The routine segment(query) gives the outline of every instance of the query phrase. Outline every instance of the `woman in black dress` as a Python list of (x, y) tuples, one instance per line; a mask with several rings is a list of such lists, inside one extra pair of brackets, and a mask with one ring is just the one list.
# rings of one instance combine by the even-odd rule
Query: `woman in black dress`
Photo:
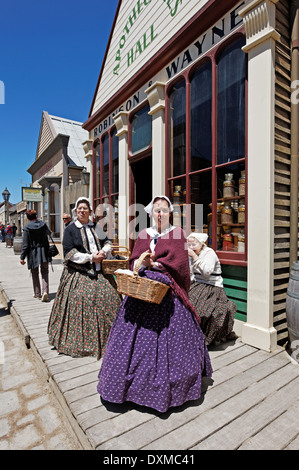
[(101, 262), (112, 247), (107, 237), (103, 232), (98, 236), (91, 218), (93, 214), (89, 201), (85, 198), (79, 198), (76, 203), (74, 211), (75, 221), (66, 227), (63, 240), (63, 245), (65, 260), (65, 265), (56, 297), (53, 306), (48, 326), (49, 343), (55, 346), (59, 353), (63, 353), (73, 357), (94, 356), (98, 359), (102, 356), (111, 327), (121, 302), (121, 297), (116, 291), (112, 276), (105, 276), (101, 270)]

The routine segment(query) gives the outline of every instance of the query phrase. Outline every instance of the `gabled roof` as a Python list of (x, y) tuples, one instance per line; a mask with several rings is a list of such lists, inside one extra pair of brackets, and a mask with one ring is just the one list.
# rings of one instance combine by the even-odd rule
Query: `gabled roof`
[(101, 79), (105, 65), (107, 57), (108, 52), (110, 47), (110, 45), (113, 35), (118, 15), (122, 1), (123, 0), (119, 0), (118, 3), (115, 14), (112, 26), (108, 40), (104, 56), (102, 63), (100, 72), (97, 83), (92, 102), (89, 114), (89, 118), (92, 115), (93, 111), (94, 104), (97, 96), (99, 87), (100, 85)]
[(59, 135), (69, 136), (69, 140), (67, 150), (69, 160), (69, 164), (82, 167), (86, 165), (85, 158), (85, 154), (82, 143), (88, 139), (89, 135), (88, 131), (84, 130), (81, 122), (74, 121), (56, 116), (50, 115), (45, 111), (43, 111), (36, 156), (37, 160), (40, 156), (53, 141)]

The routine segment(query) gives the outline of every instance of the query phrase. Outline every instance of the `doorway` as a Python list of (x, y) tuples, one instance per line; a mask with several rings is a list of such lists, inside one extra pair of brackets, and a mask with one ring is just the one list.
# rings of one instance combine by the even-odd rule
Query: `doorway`
[[(143, 209), (152, 200), (152, 159), (151, 155), (131, 163), (130, 168), (130, 204), (136, 206), (131, 210), (130, 223), (132, 224), (130, 228), (130, 241), (131, 249), (140, 231), (144, 228), (150, 226), (150, 219)], [(137, 223), (132, 223), (133, 218)]]

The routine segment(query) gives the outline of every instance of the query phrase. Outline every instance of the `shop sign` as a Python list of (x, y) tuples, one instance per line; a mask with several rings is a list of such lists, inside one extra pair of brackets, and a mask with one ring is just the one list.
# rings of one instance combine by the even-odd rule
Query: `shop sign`
[[(148, 10), (146, 7), (150, 4), (152, 0), (138, 0), (127, 19), (120, 38), (117, 51), (115, 57), (115, 61), (113, 70), (113, 74), (118, 76), (120, 72), (120, 65), (127, 43), (128, 37), (133, 29), (136, 21), (142, 14)], [(157, 32), (155, 30), (155, 25), (151, 24), (140, 36), (135, 44), (127, 52), (125, 64), (129, 67), (137, 58), (158, 36)], [(176, 14), (180, 6), (183, 4), (183, 0), (159, 0), (164, 2), (170, 16), (172, 19)]]
[(34, 188), (22, 187), (22, 201), (33, 202), (42, 202), (43, 199), (42, 194), (42, 188)]
[(95, 138), (100, 135), (104, 132), (108, 130), (114, 123), (114, 116), (121, 112), (128, 112), (133, 109), (146, 98), (145, 90), (152, 85), (152, 81), (150, 81), (127, 100), (120, 106), (110, 115), (95, 128), (93, 132)]
[(27, 203), (26, 201), (22, 201), (18, 203), (17, 206), (17, 213), (19, 213), (25, 211), (27, 208)]
[(53, 167), (53, 161), (51, 160), (49, 160), (46, 164), (42, 166), (42, 167), (38, 172), (36, 178), (37, 176), (37, 179), (41, 178), (44, 175), (50, 171)]
[(238, 5), (215, 25), (200, 37), (174, 60), (166, 68), (167, 80), (171, 79), (178, 73), (179, 73), (191, 64), (195, 60), (199, 58), (202, 54), (206, 52), (235, 29), (242, 24), (243, 20), (239, 17), (238, 12), (245, 3), (244, 1)]
[[(192, 44), (165, 68), (163, 72), (166, 82), (187, 67), (221, 40), (242, 24), (243, 20), (237, 13), (246, 2), (246, 0), (241, 2), (231, 11), (211, 28), (207, 31)], [(113, 117), (121, 111), (129, 112), (146, 98), (145, 90), (152, 85), (152, 80), (139, 90), (96, 127), (93, 132), (95, 138), (110, 128), (114, 123)], [(136, 53), (141, 53), (151, 40), (155, 40), (155, 31), (153, 25), (147, 31), (141, 41), (137, 42), (135, 49), (131, 48), (127, 55), (128, 66), (136, 59)], [(126, 24), (125, 30), (129, 33), (129, 26), (133, 26), (134, 22), (139, 14), (143, 11), (142, 6), (147, 6), (151, 0), (143, 2), (139, 1), (134, 9), (132, 14)], [(177, 13), (180, 2), (167, 1), (163, 0), (169, 8), (172, 7), (169, 15), (173, 16)], [(120, 61), (121, 55), (121, 51), (125, 45), (126, 39), (122, 36), (116, 56)], [(116, 70), (120, 67), (118, 63)]]

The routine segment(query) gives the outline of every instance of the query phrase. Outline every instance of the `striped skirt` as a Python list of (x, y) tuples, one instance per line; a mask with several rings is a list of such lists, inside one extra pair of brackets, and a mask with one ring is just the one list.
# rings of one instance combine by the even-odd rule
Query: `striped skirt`
[(195, 308), (201, 319), (201, 328), (205, 336), (207, 345), (211, 344), (213, 341), (217, 342), (225, 340), (232, 333), (234, 318), (237, 308), (235, 303), (227, 298), (224, 288), (219, 287), (193, 281), (191, 284), (189, 292), (189, 299)]

